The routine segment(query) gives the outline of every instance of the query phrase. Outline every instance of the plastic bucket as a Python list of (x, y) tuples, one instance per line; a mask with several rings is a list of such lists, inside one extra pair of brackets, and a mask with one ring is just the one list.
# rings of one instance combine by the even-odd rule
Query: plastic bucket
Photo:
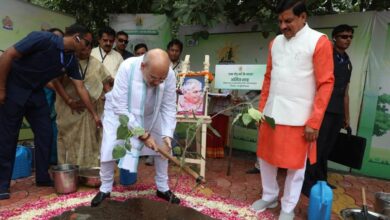
[(54, 186), (57, 193), (62, 194), (66, 194), (76, 192), (78, 187), (78, 169), (79, 169), (77, 165), (66, 164), (62, 164), (62, 165), (53, 166), (52, 169), (52, 173), (54, 182)]

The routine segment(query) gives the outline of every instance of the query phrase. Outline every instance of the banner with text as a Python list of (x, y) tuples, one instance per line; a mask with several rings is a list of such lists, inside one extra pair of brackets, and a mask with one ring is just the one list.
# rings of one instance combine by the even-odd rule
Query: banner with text
[(233, 65), (227, 64), (229, 65), (216, 65), (215, 72), (215, 88), (221, 89), (242, 90), (261, 90), (262, 85), (266, 67), (266, 65)]

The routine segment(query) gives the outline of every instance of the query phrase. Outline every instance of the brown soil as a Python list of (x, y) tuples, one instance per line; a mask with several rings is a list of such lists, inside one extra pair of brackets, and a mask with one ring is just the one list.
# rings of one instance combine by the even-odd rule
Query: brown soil
[(201, 213), (191, 208), (181, 206), (167, 203), (140, 198), (135, 198), (121, 202), (110, 200), (105, 201), (97, 207), (79, 207), (73, 210), (62, 213), (62, 215), (51, 218), (54, 220), (107, 220), (111, 219), (120, 220), (139, 220), (143, 219), (148, 220), (211, 220), (214, 219)]

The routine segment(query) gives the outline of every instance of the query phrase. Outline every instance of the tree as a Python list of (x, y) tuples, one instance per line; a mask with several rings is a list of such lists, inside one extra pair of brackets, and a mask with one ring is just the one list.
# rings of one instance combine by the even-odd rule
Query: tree
[[(130, 1), (126, 0), (97, 0), (93, 1), (87, 0), (27, 0), (33, 3), (57, 11), (67, 13), (76, 17), (77, 21), (95, 29), (108, 24), (108, 13), (155, 13), (166, 14), (171, 22), (173, 31), (175, 34), (181, 25), (200, 25), (206, 27), (212, 27), (219, 23), (228, 22), (238, 25), (244, 23), (251, 22), (258, 23), (251, 29), (254, 31), (262, 31), (265, 33), (272, 31), (277, 31), (276, 15), (274, 11), (279, 0), (264, 0), (260, 1), (256, 0), (134, 0)], [(307, 7), (311, 15), (319, 15), (341, 13), (374, 10), (390, 10), (390, 1), (386, 0), (306, 0)], [(205, 31), (194, 36), (207, 38), (209, 34)]]
[[(177, 33), (178, 29), (181, 25), (201, 25), (205, 27), (210, 27), (214, 26), (218, 23), (225, 22), (225, 5), (232, 0), (162, 0), (160, 1), (156, 1), (152, 8), (154, 12), (164, 14), (171, 20), (173, 33)], [(202, 36), (206, 38), (209, 36), (208, 35)]]
[(118, 13), (149, 13), (153, 10), (151, 8), (154, 0), (134, 0), (130, 1), (126, 0), (97, 0), (93, 1), (87, 0), (29, 0), (31, 3), (39, 5), (50, 9), (54, 11), (66, 13), (75, 16), (76, 20), (80, 23), (85, 25), (95, 30), (101, 27), (108, 25), (108, 15), (111, 13), (115, 14)]

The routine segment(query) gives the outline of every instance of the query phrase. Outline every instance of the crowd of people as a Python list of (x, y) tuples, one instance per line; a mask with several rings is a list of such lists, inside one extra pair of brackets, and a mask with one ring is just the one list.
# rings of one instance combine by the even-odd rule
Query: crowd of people
[[(1, 54), (0, 61), (0, 199), (10, 199), (10, 184), (19, 130), (25, 116), (33, 130), (36, 161), (36, 186), (54, 186), (48, 172), (52, 153), (56, 149), (57, 164), (70, 163), (85, 167), (100, 166), (101, 188), (90, 204), (95, 207), (110, 196), (114, 181), (114, 169), (117, 164), (112, 155), (113, 148), (121, 141), (116, 139), (116, 131), (119, 125), (119, 115), (127, 115), (129, 119), (127, 126), (130, 130), (139, 127), (146, 129), (144, 134), (130, 139), (132, 148), (118, 164), (120, 168), (137, 173), (137, 165), (133, 161), (141, 155), (149, 155), (150, 164), (155, 166), (156, 195), (172, 203), (181, 203), (170, 189), (168, 183), (168, 161), (156, 152), (158, 147), (171, 151), (176, 123), (177, 105), (186, 112), (190, 104), (197, 112), (203, 108), (202, 83), (196, 79), (190, 79), (184, 82), (182, 100), (177, 104), (177, 75), (181, 70), (181, 54), (184, 46), (177, 38), (168, 43), (166, 50), (156, 48), (149, 50), (145, 43), (137, 44), (130, 53), (127, 49), (129, 37), (125, 31), (116, 31), (110, 27), (101, 28), (98, 32), (98, 46), (93, 48), (93, 37), (90, 30), (75, 23), (63, 32), (55, 28), (48, 31), (34, 31)], [(334, 28), (331, 40), (324, 34), (310, 28), (307, 22), (307, 10), (303, 0), (281, 0), (276, 9), (281, 33), (274, 38), (269, 45), (266, 73), (261, 91), (258, 109), (266, 115), (275, 119), (275, 129), (263, 122), (258, 129), (257, 169), (249, 173), (261, 173), (262, 197), (250, 206), (256, 213), (278, 206), (279, 188), (276, 177), (278, 168), (287, 169), (279, 219), (292, 219), (301, 193), (308, 196), (313, 185), (319, 180), (327, 181), (327, 160), (341, 128), (349, 126), (349, 104), (348, 87), (352, 70), (352, 65), (346, 51), (352, 41), (354, 30), (350, 25), (340, 25)], [(58, 135), (53, 134), (53, 127), (58, 128)], [(58, 97), (52, 98), (54, 92)]]
[[(129, 128), (136, 126), (148, 128), (146, 134), (133, 140), (133, 146), (146, 146), (144, 154), (153, 154), (156, 162), (156, 172), (157, 196), (175, 203), (181, 202), (168, 188), (168, 162), (152, 150), (147, 151), (147, 147), (154, 149), (160, 145), (169, 152), (176, 122), (175, 116), (176, 110), (176, 75), (170, 68), (173, 62), (166, 51), (159, 49), (148, 50), (146, 44), (142, 43), (134, 46), (134, 54), (126, 50), (129, 36), (123, 31), (116, 32), (111, 27), (104, 27), (98, 31), (98, 47), (92, 48), (93, 37), (90, 30), (80, 25), (76, 24), (67, 28), (65, 33), (56, 27), (47, 31), (35, 31), (5, 51), (0, 58), (1, 67), (0, 118), (1, 125), (0, 152), (1, 167), (0, 178), (0, 199), (8, 199), (10, 195), (10, 183), (14, 162), (18, 134), (23, 118), (27, 119), (34, 134), (34, 141), (36, 160), (36, 186), (54, 186), (48, 172), (50, 164), (75, 164), (81, 167), (92, 167), (101, 166), (102, 185), (101, 191), (91, 204), (96, 205), (102, 201), (112, 188), (110, 176), (114, 174), (112, 154), (113, 142), (116, 138), (116, 128), (108, 129), (119, 119), (110, 116), (127, 113), (130, 119)], [(133, 74), (136, 86), (130, 86), (134, 91), (122, 90), (121, 86), (128, 86), (128, 68), (137, 65)], [(140, 90), (146, 92), (141, 101), (139, 94)], [(130, 96), (142, 102), (131, 103)], [(179, 56), (176, 54), (173, 60), (177, 62)], [(183, 48), (180, 43), (180, 53)], [(58, 135), (52, 131), (58, 130)], [(130, 103), (132, 108), (128, 109)], [(104, 127), (102, 131), (102, 120)]]

